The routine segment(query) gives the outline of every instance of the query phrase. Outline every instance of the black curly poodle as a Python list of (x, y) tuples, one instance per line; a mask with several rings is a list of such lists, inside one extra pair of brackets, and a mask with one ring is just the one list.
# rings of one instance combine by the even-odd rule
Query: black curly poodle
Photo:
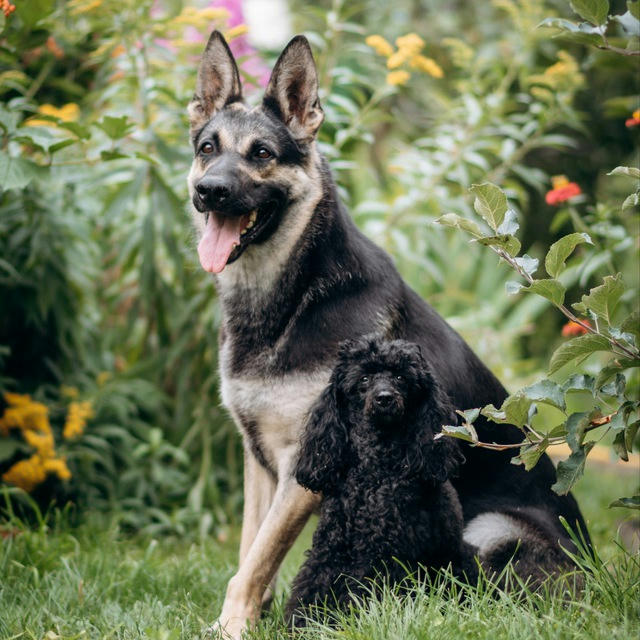
[(409, 570), (436, 569), (451, 564), (455, 572), (471, 578), (477, 574), (473, 547), (462, 541), (463, 519), (458, 495), (448, 479), (464, 460), (456, 442), (449, 438), (433, 439), (444, 424), (457, 420), (447, 397), (434, 378), (417, 345), (403, 340), (386, 342), (373, 335), (343, 343), (328, 386), (312, 410), (303, 434), (300, 455), (295, 471), (296, 481), (310, 490), (324, 495), (319, 522), (308, 557), (295, 579), (285, 615), (295, 625), (304, 625), (304, 613), (310, 605), (326, 602), (327, 606), (346, 607), (352, 598), (351, 594), (362, 595), (371, 588), (371, 580), (383, 574), (393, 583), (402, 580)]

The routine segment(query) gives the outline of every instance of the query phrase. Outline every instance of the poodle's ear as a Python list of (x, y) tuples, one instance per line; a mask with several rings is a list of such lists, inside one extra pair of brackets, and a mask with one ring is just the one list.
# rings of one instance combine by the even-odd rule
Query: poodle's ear
[(313, 407), (303, 431), (299, 457), (294, 473), (297, 482), (310, 491), (328, 493), (340, 482), (348, 441), (348, 428), (342, 416), (340, 394), (336, 380), (332, 378), (331, 382), (325, 389)]
[(457, 419), (447, 396), (435, 383), (430, 394), (423, 402), (415, 414), (414, 429), (410, 437), (410, 445), (408, 455), (410, 468), (418, 471), (422, 478), (435, 484), (439, 484), (454, 476), (465, 459), (456, 440), (452, 438), (444, 436), (435, 439), (436, 434), (440, 433), (444, 424), (455, 424)]

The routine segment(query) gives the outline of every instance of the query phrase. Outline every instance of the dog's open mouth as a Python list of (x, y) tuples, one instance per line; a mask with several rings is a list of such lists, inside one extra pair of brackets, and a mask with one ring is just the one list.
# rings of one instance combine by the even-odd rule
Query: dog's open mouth
[(201, 265), (205, 271), (212, 273), (220, 273), (226, 265), (231, 263), (238, 259), (248, 245), (257, 240), (269, 225), (279, 205), (276, 201), (269, 201), (258, 209), (246, 214), (238, 216), (227, 216), (215, 211), (205, 213), (206, 226), (205, 231), (198, 245), (198, 253)]

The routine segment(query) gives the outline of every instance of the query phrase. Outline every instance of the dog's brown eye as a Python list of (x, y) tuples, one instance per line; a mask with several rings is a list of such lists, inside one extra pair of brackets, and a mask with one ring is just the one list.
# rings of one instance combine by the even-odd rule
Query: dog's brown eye
[(213, 146), (210, 142), (206, 142), (201, 146), (200, 151), (204, 154), (211, 154), (214, 150)]
[(263, 147), (260, 147), (256, 152), (256, 157), (260, 158), (261, 159), (268, 159), (272, 157), (272, 153), (267, 149)]

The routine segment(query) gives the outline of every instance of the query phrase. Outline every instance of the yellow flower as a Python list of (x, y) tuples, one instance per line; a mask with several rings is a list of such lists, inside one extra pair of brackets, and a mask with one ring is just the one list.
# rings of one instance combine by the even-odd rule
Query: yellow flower
[(6, 482), (19, 487), (30, 493), (35, 487), (46, 479), (46, 471), (40, 457), (36, 454), (29, 458), (16, 463), (2, 475), (2, 479)]
[(43, 461), (43, 467), (47, 473), (55, 473), (59, 479), (63, 480), (67, 480), (71, 478), (71, 473), (66, 463), (65, 459), (61, 458), (54, 458)]
[(31, 430), (49, 433), (51, 430), (48, 418), (48, 408), (41, 403), (32, 401), (30, 396), (11, 393), (4, 393), (4, 399), (9, 405), (0, 419), (0, 433), (7, 436), (10, 429), (17, 428), (24, 431)]
[(245, 34), (248, 32), (248, 27), (244, 24), (239, 24), (225, 32), (225, 36), (227, 40), (230, 40)]
[(55, 454), (54, 441), (52, 433), (40, 433), (33, 431), (24, 431), (23, 435), (26, 442), (36, 449), (37, 453), (42, 459), (53, 458)]
[(70, 439), (78, 437), (83, 433), (87, 423), (87, 419), (93, 417), (93, 410), (90, 402), (87, 401), (83, 402), (71, 402), (69, 408), (66, 421), (63, 430), (63, 438)]
[[(75, 121), (78, 120), (80, 114), (80, 110), (78, 105), (74, 103), (68, 103), (63, 106), (64, 107), (58, 108), (50, 104), (42, 104), (38, 109), (39, 113), (57, 118), (65, 122)], [(27, 126), (56, 126), (55, 122), (47, 120), (40, 120), (36, 118), (33, 118), (26, 121)]]
[(436, 78), (442, 78), (444, 74), (442, 69), (433, 59), (420, 55), (416, 55), (411, 59), (410, 64), (411, 67), (424, 72)]
[(61, 388), (61, 394), (64, 396), (71, 398), (75, 398), (78, 396), (79, 392), (77, 388), (78, 387), (72, 386), (62, 385)]
[(570, 183), (566, 175), (556, 175), (551, 177), (551, 181), (553, 189), (558, 189), (566, 186)]
[(113, 375), (109, 372), (107, 371), (103, 371), (98, 374), (97, 379), (96, 378), (98, 386), (103, 386), (112, 376)]
[(71, 10), (71, 15), (78, 15), (89, 12), (97, 8), (102, 5), (102, 0), (89, 0), (87, 3), (87, 0), (71, 0), (68, 4), (68, 6)]
[(400, 85), (404, 85), (409, 81), (410, 75), (407, 71), (401, 70), (395, 70), (397, 71), (392, 71), (387, 74), (386, 81), (389, 85), (397, 86)]
[(387, 61), (387, 68), (394, 69), (399, 67), (407, 60), (408, 56), (406, 51), (399, 50), (390, 56)]
[(424, 46), (425, 42), (420, 36), (414, 33), (410, 33), (396, 38), (396, 44), (399, 50), (405, 53), (408, 57), (418, 54)]
[(370, 47), (374, 49), (377, 54), (387, 57), (389, 57), (393, 54), (394, 50), (392, 45), (383, 37), (379, 35), (375, 34), (369, 36), (365, 39), (365, 43)]

